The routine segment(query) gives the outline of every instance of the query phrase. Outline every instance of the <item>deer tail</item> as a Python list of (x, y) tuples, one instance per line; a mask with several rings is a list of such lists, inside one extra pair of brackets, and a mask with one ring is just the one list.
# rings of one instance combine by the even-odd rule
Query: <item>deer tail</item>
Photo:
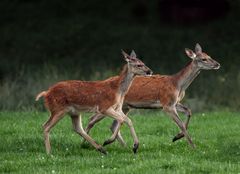
[(45, 96), (47, 93), (47, 91), (43, 91), (39, 93), (36, 97), (35, 101), (38, 101), (41, 97), (45, 97)]

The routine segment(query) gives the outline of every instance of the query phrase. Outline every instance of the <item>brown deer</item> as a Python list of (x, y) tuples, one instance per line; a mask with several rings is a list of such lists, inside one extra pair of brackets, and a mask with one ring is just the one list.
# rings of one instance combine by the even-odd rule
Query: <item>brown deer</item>
[[(154, 109), (161, 108), (172, 118), (179, 128), (182, 131), (173, 138), (173, 142), (185, 136), (189, 144), (193, 147), (195, 147), (190, 137), (187, 132), (187, 129), (191, 115), (190, 109), (180, 103), (183, 98), (185, 94), (185, 91), (192, 82), (197, 76), (201, 70), (220, 69), (220, 64), (214, 60), (204, 52), (203, 53), (200, 44), (196, 44), (195, 48), (195, 52), (191, 50), (186, 48), (185, 51), (188, 57), (189, 57), (193, 60), (185, 66), (181, 71), (173, 75), (154, 75), (150, 77), (136, 77), (133, 82), (133, 83), (125, 97), (123, 108), (124, 113), (127, 114), (130, 108), (147, 109)], [(97, 115), (92, 116), (86, 130), (87, 134), (95, 123), (101, 120), (104, 117), (100, 114), (95, 114)], [(182, 112), (188, 117), (185, 123), (182, 122), (178, 115), (177, 111)], [(119, 131), (117, 138), (122, 145), (126, 145)], [(112, 132), (116, 129), (117, 123), (118, 122), (114, 121), (111, 127)]]
[(84, 130), (82, 126), (82, 119), (79, 113), (88, 111), (98, 113), (102, 115), (106, 115), (113, 118), (117, 121), (116, 129), (109, 140), (105, 141), (105, 144), (107, 144), (115, 139), (122, 123), (126, 123), (129, 127), (131, 131), (132, 136), (134, 140), (134, 144), (133, 151), (136, 152), (138, 147), (138, 139), (135, 132), (132, 122), (122, 111), (122, 107), (125, 95), (131, 85), (133, 80), (136, 75), (151, 75), (152, 71), (141, 61), (137, 58), (135, 53), (133, 50), (130, 56), (126, 52), (122, 51), (123, 56), (127, 62), (120, 74), (117, 78), (110, 78), (106, 80), (102, 81), (79, 81), (75, 80), (59, 82), (51, 87), (46, 91), (39, 93), (36, 98), (36, 102), (42, 95), (45, 99), (45, 104), (46, 108), (50, 111), (50, 117), (47, 122), (43, 125), (45, 140), (45, 145), (47, 153), (50, 153), (51, 148), (49, 138), (49, 133), (51, 129), (67, 112), (71, 117), (74, 130), (91, 144), (98, 150), (106, 155), (106, 151), (89, 136)]

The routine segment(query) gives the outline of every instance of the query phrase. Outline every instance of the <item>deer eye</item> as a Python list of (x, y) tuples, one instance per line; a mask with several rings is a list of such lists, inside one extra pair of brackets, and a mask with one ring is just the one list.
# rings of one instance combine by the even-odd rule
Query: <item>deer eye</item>
[(142, 67), (142, 65), (135, 65), (138, 67)]
[(206, 58), (202, 58), (202, 61), (206, 62), (208, 60)]

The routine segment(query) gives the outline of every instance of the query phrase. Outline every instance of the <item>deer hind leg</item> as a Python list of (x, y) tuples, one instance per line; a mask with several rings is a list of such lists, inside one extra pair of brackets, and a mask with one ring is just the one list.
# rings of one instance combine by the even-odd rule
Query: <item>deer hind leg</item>
[(43, 127), (44, 131), (45, 145), (46, 150), (47, 154), (49, 154), (51, 150), (50, 140), (49, 139), (49, 135), (51, 128), (53, 128), (59, 120), (63, 117), (64, 113), (64, 111), (62, 111), (55, 113), (51, 113), (51, 115), (47, 122), (44, 123)]
[(85, 139), (91, 144), (99, 151), (104, 154), (107, 154), (105, 150), (102, 147), (102, 146), (96, 143), (84, 130), (82, 124), (82, 120), (81, 115), (71, 115), (72, 120), (73, 128), (77, 133)]
[[(93, 116), (91, 116), (88, 124), (85, 130), (85, 131), (88, 135), (90, 131), (94, 126), (97, 122), (101, 121), (104, 117), (102, 114), (98, 113), (94, 114)], [(83, 138), (82, 144), (84, 144), (86, 140), (84, 139)]]
[(104, 117), (102, 114), (98, 113), (97, 113), (91, 117), (89, 122), (85, 130), (87, 134), (88, 132), (88, 135), (90, 131), (94, 126), (97, 122), (101, 121)]
[(188, 133), (184, 124), (181, 120), (178, 115), (175, 107), (165, 107), (164, 109), (171, 117), (181, 130), (186, 138), (189, 144), (194, 148), (195, 148), (195, 145), (193, 143), (191, 138)]
[[(126, 144), (124, 140), (121, 135), (121, 131), (120, 129), (117, 135), (117, 139), (120, 144), (125, 147), (126, 147)], [(115, 120), (114, 120), (110, 128), (110, 129), (112, 132), (112, 134), (115, 130), (117, 126), (118, 122)], [(127, 108), (123, 108), (123, 111), (125, 115), (127, 115), (129, 111), (129, 109)]]
[[(185, 123), (185, 127), (187, 130), (189, 122), (192, 114), (191, 115), (191, 110), (185, 106), (180, 103), (179, 103), (175, 105), (177, 106), (176, 107), (177, 111), (184, 113), (187, 117), (187, 119)], [(184, 136), (183, 132), (178, 133), (175, 137), (174, 137), (172, 141), (174, 142), (184, 137)]]
[[(116, 138), (120, 144), (124, 147), (126, 147), (126, 144), (121, 135), (121, 131), (119, 129), (119, 133), (118, 131)], [(118, 124), (117, 120), (114, 120), (110, 128), (110, 129), (112, 132), (113, 133), (114, 133), (118, 125)]]

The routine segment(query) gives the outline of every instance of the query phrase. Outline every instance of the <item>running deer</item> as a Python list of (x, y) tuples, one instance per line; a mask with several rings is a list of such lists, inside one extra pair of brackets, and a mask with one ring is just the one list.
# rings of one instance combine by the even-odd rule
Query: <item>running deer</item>
[(116, 130), (112, 135), (104, 144), (114, 141), (116, 137), (122, 123), (126, 123), (129, 127), (134, 141), (133, 151), (136, 153), (138, 146), (138, 139), (135, 132), (132, 122), (122, 111), (122, 107), (125, 95), (131, 85), (133, 80), (136, 75), (151, 75), (152, 71), (140, 60), (136, 56), (134, 51), (129, 55), (123, 51), (122, 52), (123, 56), (127, 62), (120, 74), (117, 78), (110, 78), (103, 81), (79, 81), (75, 80), (59, 82), (51, 87), (46, 91), (39, 93), (36, 98), (36, 102), (41, 97), (45, 97), (45, 104), (46, 108), (50, 111), (50, 117), (44, 125), (43, 125), (45, 141), (45, 145), (47, 153), (50, 153), (51, 147), (50, 145), (49, 134), (50, 131), (63, 116), (67, 113), (69, 114), (72, 120), (73, 128), (76, 132), (91, 144), (99, 151), (106, 154), (106, 152), (101, 145), (97, 144), (84, 130), (82, 126), (82, 120), (80, 112), (86, 111), (91, 112), (97, 113), (102, 115), (106, 115), (113, 118), (117, 121)]
[[(133, 82), (133, 83), (125, 97), (123, 108), (124, 113), (127, 114), (130, 108), (145, 109), (155, 109), (162, 108), (170, 116), (180, 129), (182, 131), (173, 138), (173, 142), (180, 139), (185, 136), (189, 144), (193, 147), (195, 147), (187, 131), (187, 128), (190, 120), (191, 114), (191, 110), (185, 106), (180, 103), (185, 95), (185, 91), (192, 82), (202, 70), (219, 69), (221, 65), (210, 57), (210, 56), (203, 52), (201, 46), (197, 43), (195, 47), (195, 52), (187, 48), (185, 49), (186, 55), (193, 60), (185, 66), (181, 71), (173, 75), (154, 75), (150, 77), (136, 77)], [(95, 114), (97, 115), (92, 116), (86, 130), (87, 134), (96, 122), (100, 121), (104, 117), (100, 114)], [(182, 112), (188, 117), (185, 123), (182, 122), (178, 115), (177, 111)], [(126, 145), (119, 131), (117, 139), (122, 145)], [(111, 127), (112, 132), (116, 129), (117, 123), (118, 122), (114, 121)]]

